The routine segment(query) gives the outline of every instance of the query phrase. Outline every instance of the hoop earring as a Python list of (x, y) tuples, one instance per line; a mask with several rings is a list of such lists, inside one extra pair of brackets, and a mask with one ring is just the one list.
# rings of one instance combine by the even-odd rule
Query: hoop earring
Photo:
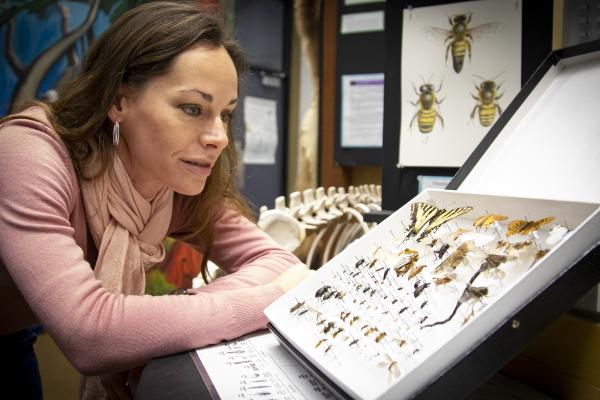
[(116, 121), (113, 126), (112, 137), (112, 139), (114, 147), (117, 147), (120, 137), (120, 128), (119, 123), (120, 122)]

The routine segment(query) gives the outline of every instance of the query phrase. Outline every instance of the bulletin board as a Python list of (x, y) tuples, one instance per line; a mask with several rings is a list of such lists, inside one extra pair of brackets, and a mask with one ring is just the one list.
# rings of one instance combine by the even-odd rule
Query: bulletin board
[[(398, 166), (400, 139), (401, 114), (399, 110), (401, 101), (400, 91), (403, 85), (412, 84), (401, 76), (402, 17), (404, 9), (456, 3), (442, 0), (386, 1), (385, 40), (386, 55), (385, 64), (384, 125), (382, 156), (382, 207), (387, 210), (394, 210), (403, 205), (417, 194), (418, 186), (417, 176), (453, 176), (459, 168), (422, 166), (416, 167)], [(529, 79), (551, 50), (552, 44), (552, 2), (537, 2), (530, 0), (521, 0), (522, 16), (521, 69), (521, 87)]]
[[(379, 130), (383, 136), (383, 126), (380, 118), (370, 116), (379, 114), (375, 109), (379, 91), (383, 89), (386, 47), (385, 42), (385, 2), (366, 2), (338, 0), (338, 28), (336, 46), (336, 79), (335, 136), (334, 159), (337, 164), (346, 166), (367, 165), (381, 165), (382, 136), (378, 139), (376, 135)], [(352, 115), (348, 112), (349, 102), (352, 97), (363, 101), (362, 106), (354, 103)], [(374, 101), (364, 101), (368, 95)]]

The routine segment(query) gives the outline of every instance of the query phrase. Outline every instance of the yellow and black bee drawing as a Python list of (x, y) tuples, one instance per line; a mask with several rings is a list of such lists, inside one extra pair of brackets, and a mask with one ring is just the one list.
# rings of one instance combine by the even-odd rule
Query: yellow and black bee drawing
[(472, 45), (474, 38), (481, 37), (485, 35), (493, 33), (498, 30), (500, 24), (495, 22), (486, 23), (473, 28), (469, 27), (473, 14), (472, 12), (461, 14), (456, 14), (448, 17), (448, 21), (451, 27), (450, 30), (431, 26), (423, 28), (427, 34), (444, 38), (445, 52), (445, 60), (447, 64), (450, 51), (452, 55), (453, 68), (456, 73), (460, 73), (463, 69), (465, 54), (471, 59), (472, 51)]
[(504, 93), (499, 93), (502, 84), (497, 84), (494, 79), (490, 80), (474, 75), (482, 80), (479, 86), (475, 85), (478, 94), (470, 94), (477, 102), (472, 111), (470, 116), (473, 120), (476, 111), (478, 111), (479, 119), (480, 124), (485, 127), (492, 125), (496, 118), (496, 111), (498, 112), (498, 116), (502, 114), (502, 110), (497, 101), (502, 97)]
[(417, 119), (419, 129), (421, 133), (426, 134), (431, 133), (436, 122), (436, 118), (439, 118), (443, 128), (444, 126), (444, 122), (443, 118), (436, 108), (436, 105), (441, 104), (444, 99), (438, 99), (436, 95), (442, 89), (442, 83), (441, 81), (437, 91), (432, 83), (423, 83), (420, 87), (418, 92), (413, 82), (413, 88), (418, 98), (415, 102), (409, 101), (413, 106), (418, 106), (419, 108), (411, 120), (410, 125), (411, 129), (415, 119)]

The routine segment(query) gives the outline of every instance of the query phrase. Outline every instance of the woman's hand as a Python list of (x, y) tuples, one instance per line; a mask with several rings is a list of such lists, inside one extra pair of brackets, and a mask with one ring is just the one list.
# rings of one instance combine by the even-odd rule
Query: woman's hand
[(274, 281), (276, 283), (286, 292), (315, 272), (314, 270), (309, 270), (307, 266), (303, 264), (296, 264), (290, 268), (279, 275)]

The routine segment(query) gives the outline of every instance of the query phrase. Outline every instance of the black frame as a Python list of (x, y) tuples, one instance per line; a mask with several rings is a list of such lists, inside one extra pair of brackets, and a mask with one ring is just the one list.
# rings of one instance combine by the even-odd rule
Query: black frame
[[(402, 13), (405, 8), (412, 7), (421, 7), (455, 3), (455, 1), (441, 0), (419, 0), (409, 1), (386, 1), (386, 14), (385, 18), (386, 34), (385, 86), (384, 93), (384, 132), (382, 156), (382, 209), (387, 210), (396, 210), (405, 204), (417, 194), (418, 183), (415, 178), (419, 175), (437, 175), (454, 176), (459, 168), (397, 167), (399, 150), (399, 134), (401, 117), (399, 108), (401, 80), (401, 48), (402, 22)], [(522, 0), (522, 63), (521, 68), (522, 86), (551, 51), (553, 3), (549, 1), (543, 2), (532, 0)]]
[[(336, 89), (334, 159), (337, 164), (347, 166), (370, 165), (381, 165), (382, 147), (341, 147), (342, 88), (341, 83), (342, 75), (355, 74), (384, 73), (386, 48), (385, 43), (385, 31), (377, 32), (354, 33), (342, 35), (340, 32), (341, 28), (341, 19), (343, 14), (377, 11), (384, 11), (385, 3), (373, 3), (348, 6), (344, 5), (344, 0), (337, 0), (338, 17), (338, 31), (336, 35)], [(385, 21), (387, 25), (387, 16)]]

